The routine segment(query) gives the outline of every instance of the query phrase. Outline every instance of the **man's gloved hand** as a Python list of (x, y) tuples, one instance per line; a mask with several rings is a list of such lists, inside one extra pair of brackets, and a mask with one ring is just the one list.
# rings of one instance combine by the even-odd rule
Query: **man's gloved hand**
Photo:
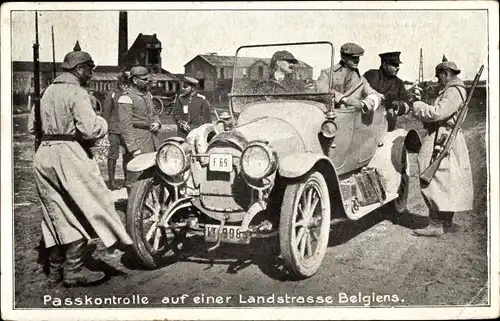
[(161, 126), (161, 124), (157, 122), (150, 124), (150, 131), (154, 133), (158, 132)]
[(184, 133), (188, 133), (192, 130), (191, 129), (187, 122), (185, 121), (181, 121), (180, 120), (179, 125), (182, 131), (186, 132)]
[(411, 109), (409, 105), (402, 101), (397, 101), (397, 100), (391, 102), (391, 108), (393, 108), (396, 114), (396, 115), (401, 116), (407, 114)]
[(143, 153), (142, 152), (140, 149), (137, 150), (133, 152), (133, 157), (135, 157)]
[(349, 97), (345, 97), (341, 99), (341, 102), (347, 105), (355, 108), (359, 110), (362, 110), (364, 106), (362, 102), (354, 98)]

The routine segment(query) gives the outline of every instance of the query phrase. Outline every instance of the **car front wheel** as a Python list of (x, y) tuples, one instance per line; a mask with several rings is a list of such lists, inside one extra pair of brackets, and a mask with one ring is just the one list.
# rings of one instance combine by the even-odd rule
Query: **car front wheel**
[(327, 185), (323, 175), (318, 172), (313, 172), (309, 174), (300, 182), (288, 185), (285, 190), (284, 197), (281, 209), (280, 224), (280, 250), (285, 263), (286, 268), (294, 275), (299, 278), (307, 278), (315, 274), (318, 270), (325, 255), (329, 239), (330, 221), (331, 212), (329, 195)]
[[(185, 232), (172, 229), (166, 229), (159, 226), (161, 216), (173, 201), (173, 194), (169, 191), (161, 180), (153, 176), (145, 179), (139, 180), (135, 182), (131, 190), (127, 212), (127, 218), (126, 223), (127, 230), (133, 241), (133, 249), (140, 263), (146, 268), (153, 269), (160, 267), (162, 264), (175, 262), (179, 257), (179, 246), (181, 246), (185, 236)], [(171, 223), (176, 218), (175, 213), (168, 223)]]

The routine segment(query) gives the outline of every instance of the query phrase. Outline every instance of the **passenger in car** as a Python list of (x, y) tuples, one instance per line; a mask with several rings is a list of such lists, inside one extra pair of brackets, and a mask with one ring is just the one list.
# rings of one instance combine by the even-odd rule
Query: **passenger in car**
[(360, 75), (358, 68), (360, 58), (364, 53), (364, 49), (355, 43), (346, 43), (340, 48), (341, 58), (340, 62), (333, 67), (333, 77), (331, 86), (329, 82), (330, 67), (322, 70), (316, 84), (316, 92), (333, 92), (335, 96), (335, 102), (336, 108), (344, 107), (351, 108), (353, 107), (365, 114), (372, 112), (377, 109), (381, 102), (383, 96), (373, 89), (365, 78)]
[(388, 52), (379, 54), (381, 61), (380, 69), (369, 69), (364, 75), (371, 87), (384, 96), (383, 104), (387, 111), (388, 131), (393, 131), (396, 127), (398, 111), (403, 111), (409, 109), (409, 96), (404, 86), (404, 81), (397, 77), (397, 74), (401, 63), (400, 56), (401, 52)]

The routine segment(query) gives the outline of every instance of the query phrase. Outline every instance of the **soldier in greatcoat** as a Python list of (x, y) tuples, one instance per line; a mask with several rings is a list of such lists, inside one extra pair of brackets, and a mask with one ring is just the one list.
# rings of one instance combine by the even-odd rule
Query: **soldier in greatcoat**
[(107, 166), (109, 181), (109, 185), (111, 189), (116, 189), (118, 188), (115, 183), (115, 175), (116, 163), (120, 154), (120, 147), (122, 147), (124, 151), (122, 158), (122, 165), (124, 174), (126, 178), (126, 166), (131, 156), (127, 149), (124, 139), (120, 133), (119, 122), (119, 107), (118, 100), (127, 87), (129, 72), (124, 72), (119, 76), (119, 85), (108, 93), (103, 104), (102, 116), (106, 119), (109, 128), (108, 135), (109, 145), (110, 143), (108, 154)]
[[(88, 92), (82, 87), (91, 78), (94, 64), (90, 54), (82, 51), (78, 45), (66, 55), (60, 68), (64, 70), (44, 92), (40, 105), (40, 114), (42, 129), (42, 142), (34, 157), (34, 170), (36, 186), (41, 202), (43, 215), (41, 224), (43, 238), (49, 253), (50, 281), (55, 282), (62, 281), (67, 286), (92, 284), (103, 279), (105, 275), (100, 271), (90, 271), (84, 265), (83, 261), (86, 251), (88, 239), (99, 237), (107, 248), (119, 248), (133, 243), (115, 209), (112, 196), (102, 177), (97, 163), (84, 149), (86, 142), (102, 138), (106, 135), (108, 128), (106, 121), (93, 111)], [(34, 134), (34, 109), (29, 120), (29, 131)]]
[[(473, 190), (471, 170), (467, 145), (463, 134), (460, 129), (448, 155), (443, 159), (430, 184), (421, 183), (422, 195), (429, 209), (429, 224), (426, 228), (414, 230), (413, 234), (421, 236), (439, 236), (444, 233), (456, 231), (456, 227), (453, 223), (454, 212), (473, 210)], [(418, 162), (421, 173), (430, 163), (432, 155), (436, 147), (441, 148), (444, 142), (440, 142), (443, 134), (449, 136), (457, 120), (459, 109), (465, 101), (467, 96), (463, 81), (456, 76), (461, 72), (453, 61), (444, 61), (435, 68), (436, 76), (441, 87), (438, 96), (432, 105), (427, 104), (421, 101), (415, 101), (412, 107), (413, 115), (424, 123), (427, 133), (423, 140), (422, 146), (418, 156)]]
[(380, 104), (383, 96), (373, 89), (365, 78), (360, 75), (358, 68), (360, 58), (364, 53), (364, 49), (360, 46), (354, 43), (347, 43), (342, 45), (340, 50), (341, 56), (340, 62), (333, 67), (333, 78), (331, 86), (329, 83), (329, 76), (330, 70), (329, 68), (322, 70), (316, 84), (316, 92), (328, 92), (333, 91), (335, 96), (335, 102), (336, 108), (347, 107), (353, 107), (365, 114), (373, 112)]
[(173, 107), (172, 114), (178, 128), (178, 136), (185, 137), (193, 130), (206, 123), (211, 123), (211, 117), (210, 104), (206, 97), (198, 93), (195, 89), (199, 81), (191, 77), (185, 77), (183, 88), (183, 92), (177, 97)]
[[(119, 130), (125, 142), (128, 152), (135, 157), (143, 153), (155, 152), (160, 147), (160, 142), (157, 135), (161, 127), (159, 116), (154, 114), (154, 107), (151, 94), (148, 90), (149, 82), (149, 73), (145, 67), (141, 66), (136, 66), (131, 68), (130, 73), (130, 81), (129, 85), (118, 99), (119, 109)], [(132, 186), (140, 175), (140, 172), (135, 172), (127, 171), (126, 180), (126, 187), (129, 192)]]
[(409, 96), (404, 86), (404, 82), (397, 76), (401, 62), (400, 57), (401, 52), (388, 52), (379, 54), (381, 61), (380, 69), (369, 69), (364, 75), (371, 87), (384, 96), (382, 103), (382, 105), (386, 108), (388, 125), (388, 131), (393, 131), (396, 127), (398, 112), (400, 110), (407, 110), (409, 107)]

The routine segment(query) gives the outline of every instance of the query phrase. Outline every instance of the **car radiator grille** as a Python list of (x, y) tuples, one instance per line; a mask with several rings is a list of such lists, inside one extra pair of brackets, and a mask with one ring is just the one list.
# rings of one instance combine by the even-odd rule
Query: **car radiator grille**
[(228, 212), (237, 212), (246, 211), (251, 204), (252, 190), (245, 181), (240, 171), (240, 161), (241, 152), (235, 148), (229, 147), (214, 147), (209, 150), (208, 154), (229, 154), (233, 156), (233, 168), (231, 172), (225, 172), (211, 171), (208, 165), (204, 167), (204, 171), (200, 185), (200, 199), (202, 204), (205, 208), (213, 211)]

